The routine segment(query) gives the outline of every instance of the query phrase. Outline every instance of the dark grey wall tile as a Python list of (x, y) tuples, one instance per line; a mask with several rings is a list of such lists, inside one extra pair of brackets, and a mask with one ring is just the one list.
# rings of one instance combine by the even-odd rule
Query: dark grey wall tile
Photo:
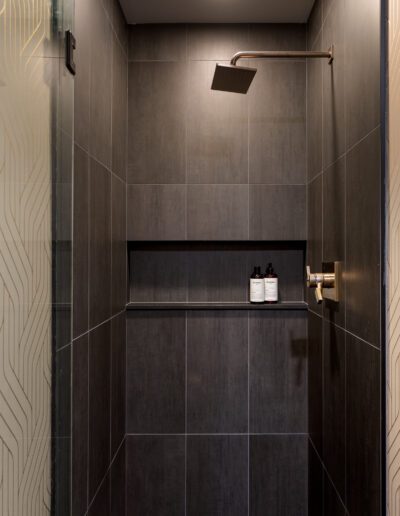
[(91, 504), (87, 513), (88, 516), (110, 516), (110, 483), (108, 474), (102, 483), (100, 488), (91, 502)]
[(145, 184), (166, 183), (185, 183), (185, 144), (186, 140), (185, 119), (187, 103), (187, 63), (147, 62), (129, 63), (129, 93), (128, 138), (128, 183), (141, 183)]
[(128, 185), (127, 194), (127, 240), (184, 240), (186, 231), (186, 219), (185, 215), (186, 195), (186, 190), (184, 185)]
[(77, 0), (75, 3), (75, 36), (79, 44), (74, 56), (76, 67), (76, 75), (74, 81), (74, 139), (81, 147), (87, 150), (89, 149), (89, 140), (90, 128), (89, 124), (90, 110), (90, 62), (92, 33), (90, 20), (94, 0)]
[(346, 470), (347, 508), (350, 514), (374, 515), (380, 514), (380, 422), (381, 418), (380, 409), (380, 364), (381, 356), (379, 351), (347, 333), (346, 356), (347, 360), (346, 377), (346, 415), (347, 419), (346, 436), (347, 463)]
[(185, 516), (185, 436), (126, 436), (126, 467), (127, 489), (126, 498), (128, 507), (140, 516)]
[(339, 279), (340, 303), (335, 303), (325, 300), (323, 308), (324, 316), (332, 322), (345, 328), (345, 292), (346, 284), (345, 277), (346, 265), (345, 260), (346, 256), (345, 252), (346, 238), (345, 216), (346, 205), (346, 158), (344, 157), (337, 161), (324, 172), (323, 179), (323, 261), (327, 262), (332, 261), (337, 261), (341, 262), (342, 272)]
[(308, 448), (308, 516), (320, 516), (324, 514), (323, 509), (323, 466), (312, 444), (309, 441)]
[(116, 314), (125, 308), (127, 297), (126, 293), (127, 277), (127, 261), (126, 238), (126, 184), (112, 175), (112, 260), (111, 283), (112, 306), (111, 307), (112, 314)]
[[(323, 67), (327, 65), (324, 61), (317, 59), (309, 59), (307, 62), (307, 177), (310, 182), (316, 175), (322, 171), (323, 163), (323, 71)], [(322, 43), (322, 35), (320, 34), (317, 38), (312, 50), (320, 50)]]
[(118, 39), (114, 32), (113, 34), (112, 49), (113, 54), (112, 63), (113, 76), (112, 81), (112, 160), (111, 167), (113, 172), (119, 176), (122, 180), (126, 181), (127, 149), (127, 129), (128, 107), (128, 77), (127, 75), (128, 71), (126, 57)]
[(316, 0), (313, 7), (308, 20), (307, 33), (307, 48), (311, 49), (322, 27), (322, 16), (323, 12), (322, 5), (323, 0)]
[(308, 430), (310, 438), (321, 457), (322, 455), (322, 432), (323, 410), (323, 376), (322, 372), (323, 360), (323, 319), (312, 312), (309, 312), (308, 317)]
[(381, 2), (377, 0), (371, 0), (367, 3), (363, 0), (346, 1), (346, 11), (345, 15), (346, 21), (346, 52), (345, 56), (346, 66), (345, 82), (346, 86), (346, 130), (347, 148), (352, 146), (371, 131), (378, 126), (380, 119), (380, 8)]
[(231, 183), (248, 183), (248, 96), (210, 90), (215, 68), (215, 62), (197, 62), (189, 63), (189, 83), (190, 99), (188, 107), (187, 124), (187, 183)]
[(128, 315), (127, 324), (127, 433), (183, 433), (185, 429), (185, 315), (178, 312), (165, 312), (159, 313), (140, 312)]
[(249, 183), (280, 184), (305, 184), (306, 176), (306, 66), (305, 61), (269, 61), (256, 61), (257, 73), (248, 95), (249, 101)]
[[(380, 168), (380, 131), (376, 130), (352, 150), (347, 156), (346, 197), (346, 258), (347, 262), (346, 271), (346, 322), (348, 330), (375, 345), (379, 345), (380, 331), (380, 185), (381, 181)], [(368, 292), (366, 296), (366, 287)]]
[(111, 335), (111, 324), (108, 322), (93, 330), (89, 335), (89, 447), (89, 500), (92, 499), (96, 491), (108, 468), (110, 461), (110, 377), (111, 373), (110, 364), (111, 355), (110, 351)]
[(244, 436), (189, 436), (187, 442), (187, 508), (186, 515), (191, 516), (211, 516), (215, 515), (244, 516), (248, 513), (248, 438)]
[(324, 380), (323, 393), (323, 461), (328, 472), (341, 496), (345, 500), (345, 402), (346, 345), (345, 338), (345, 331), (325, 321), (324, 326), (324, 333), (323, 356), (324, 360), (323, 375)]
[(248, 321), (247, 312), (237, 312), (233, 311), (215, 312), (207, 311), (188, 314), (187, 327), (187, 431), (191, 433), (243, 433), (248, 431)]
[(302, 313), (277, 312), (267, 313), (251, 313), (249, 330), (250, 376), (250, 431), (257, 433), (296, 433), (307, 432), (307, 320)]
[(75, 337), (87, 331), (88, 327), (88, 282), (81, 279), (88, 277), (89, 257), (89, 213), (88, 209), (89, 195), (89, 159), (87, 154), (76, 145), (74, 147), (74, 208), (73, 249), (73, 336)]
[(90, 176), (89, 183), (90, 193), (89, 216), (90, 220), (89, 255), (89, 321), (90, 327), (95, 326), (110, 317), (111, 313), (111, 193), (111, 176), (107, 169), (93, 159), (90, 159)]
[(250, 186), (250, 223), (249, 221), (250, 232), (249, 236), (251, 240), (306, 240), (306, 187), (300, 186), (275, 186), (257, 185), (255, 186)]
[(187, 26), (188, 60), (230, 60), (235, 53), (248, 47), (248, 25), (244, 24), (192, 24)]
[(187, 238), (190, 240), (246, 240), (248, 237), (248, 187), (243, 185), (189, 185), (187, 193)]
[(57, 466), (54, 471), (52, 487), (52, 492), (54, 512), (59, 516), (69, 516), (71, 512), (70, 481), (70, 472), (71, 442), (71, 438), (67, 437), (68, 438), (55, 438), (53, 441), (53, 459)]
[(299, 436), (288, 435), (284, 436), (250, 436), (250, 515), (255, 516), (264, 516), (268, 507), (268, 514), (279, 515), (305, 515), (307, 511), (307, 466), (308, 440), (306, 436)]
[(248, 300), (248, 280), (250, 273), (247, 266), (247, 253), (243, 251), (217, 250), (213, 250), (193, 252), (188, 253), (188, 300), (198, 302), (215, 302), (219, 301), (232, 302), (243, 302)]
[[(188, 266), (188, 257), (186, 251), (159, 250), (154, 251), (135, 251), (130, 254), (130, 300), (137, 302), (184, 302), (187, 298)], [(195, 272), (195, 264), (190, 260), (191, 274)]]
[(249, 36), (248, 48), (256, 50), (260, 49), (271, 50), (306, 50), (306, 24), (284, 24), (286, 23), (272, 24), (254, 23), (249, 25)]
[(71, 346), (69, 345), (59, 350), (55, 354), (55, 378), (54, 384), (55, 389), (54, 396), (55, 423), (53, 431), (56, 438), (65, 438), (71, 436), (71, 350)]
[(186, 24), (148, 24), (146, 25), (137, 25), (129, 27), (129, 61), (182, 61), (186, 59)]
[(95, 6), (90, 12), (91, 40), (91, 55), (90, 68), (91, 72), (90, 81), (90, 129), (89, 136), (90, 154), (104, 165), (109, 168), (111, 164), (111, 109), (112, 87), (112, 29), (105, 11)]
[(338, 493), (335, 487), (332, 483), (328, 476), (329, 475), (324, 474), (323, 501), (323, 511), (324, 516), (344, 516), (348, 514)]
[[(322, 264), (322, 218), (323, 214), (322, 209), (322, 176), (319, 176), (308, 185), (308, 193), (307, 197), (308, 211), (307, 209), (308, 223), (307, 258), (307, 263), (310, 267), (312, 272), (321, 272)], [(314, 290), (307, 288), (307, 300), (311, 309), (316, 312), (322, 314), (322, 307), (316, 303), (315, 299)]]
[(125, 312), (113, 318), (111, 322), (111, 457), (113, 457), (121, 443), (125, 435), (126, 405), (126, 319)]
[(89, 416), (88, 412), (89, 408), (88, 390), (89, 380), (88, 376), (89, 372), (88, 353), (88, 335), (86, 335), (73, 342), (72, 387), (72, 453), (71, 457), (72, 463), (72, 513), (78, 516), (82, 516), (86, 513), (87, 503), (88, 454), (88, 428)]
[(126, 444), (124, 440), (123, 446), (119, 449), (115, 459), (111, 466), (110, 475), (111, 510), (110, 511), (111, 516), (124, 516), (126, 512)]
[(332, 163), (345, 152), (345, 85), (344, 81), (345, 67), (345, 0), (336, 0), (333, 7), (325, 20), (323, 33), (322, 48), (324, 51), (334, 45), (334, 61), (330, 66), (326, 60), (322, 60), (323, 78), (323, 118), (324, 122), (323, 135), (323, 156), (325, 168)]

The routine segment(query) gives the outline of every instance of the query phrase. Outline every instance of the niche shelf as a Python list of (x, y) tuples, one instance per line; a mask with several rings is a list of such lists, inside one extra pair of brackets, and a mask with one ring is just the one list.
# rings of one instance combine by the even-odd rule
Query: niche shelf
[[(141, 310), (247, 310), (252, 311), (307, 310), (305, 299), (305, 255), (306, 243), (302, 241), (238, 241), (234, 242), (222, 241), (165, 241), (128, 241), (128, 254), (129, 272), (128, 279), (129, 301), (126, 307), (128, 311)], [(248, 302), (248, 286), (249, 278), (254, 266), (259, 265), (264, 269), (268, 262), (272, 262), (279, 277), (280, 287), (280, 302), (275, 304), (252, 304)]]
[(167, 302), (131, 302), (127, 304), (127, 310), (307, 310), (308, 306), (306, 302), (286, 302), (271, 304), (252, 304), (248, 302)]

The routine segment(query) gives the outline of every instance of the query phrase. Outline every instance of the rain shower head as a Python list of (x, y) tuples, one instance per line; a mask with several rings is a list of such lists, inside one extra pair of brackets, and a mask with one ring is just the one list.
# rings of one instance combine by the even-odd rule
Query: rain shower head
[(238, 59), (289, 59), (312, 58), (327, 58), (331, 65), (334, 58), (332, 45), (329, 50), (325, 52), (315, 51), (244, 51), (238, 52), (233, 56), (229, 65), (217, 64), (211, 88), (214, 90), (218, 90), (237, 93), (246, 94), (257, 71), (255, 68), (237, 66)]
[(211, 88), (214, 90), (219, 90), (229, 92), (245, 94), (247, 93), (251, 83), (257, 71), (255, 68), (239, 67), (235, 65), (229, 65), (217, 64)]

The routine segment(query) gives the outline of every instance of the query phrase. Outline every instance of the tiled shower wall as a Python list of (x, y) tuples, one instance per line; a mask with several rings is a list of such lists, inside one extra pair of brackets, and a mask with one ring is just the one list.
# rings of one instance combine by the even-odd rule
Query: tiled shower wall
[[(245, 48), (304, 49), (306, 44), (305, 26), (236, 25), (190, 26), (133, 26), (130, 32), (129, 69), (128, 176), (127, 234), (134, 247), (131, 257), (131, 301), (246, 301), (250, 261), (255, 260), (264, 266), (268, 256), (282, 275), (282, 295), (285, 300), (303, 301), (304, 255), (306, 228), (306, 61), (257, 62), (258, 74), (247, 97), (209, 90), (216, 60), (228, 60), (235, 51)], [(264, 514), (266, 506), (271, 514), (307, 514), (307, 317), (304, 311), (209, 311), (136, 311), (127, 314), (127, 412), (126, 416), (127, 506), (141, 514), (161, 515)], [(237, 243), (221, 244), (225, 241), (303, 241), (268, 251), (267, 244), (248, 243), (253, 252)], [(165, 241), (187, 241), (173, 246)]]
[(309, 334), (309, 350), (310, 514), (358, 514), (375, 516), (381, 513), (380, 454), (381, 386), (380, 382), (381, 346), (380, 304), (381, 290), (380, 267), (381, 229), (380, 92), (380, 0), (318, 0), (315, 5), (308, 26), (308, 49), (313, 50), (334, 46), (335, 58), (331, 67), (324, 61), (308, 61), (308, 82), (308, 261), (314, 271), (320, 270), (322, 261), (341, 261), (343, 266), (340, 302), (338, 306), (317, 306), (310, 291)]
[(117, 0), (75, 0), (75, 35), (77, 40), (75, 90), (73, 287), (72, 398), (72, 506), (63, 513), (79, 516), (87, 513), (92, 516), (109, 515), (122, 516), (125, 511), (124, 500), (125, 375), (126, 236), (126, 182), (127, 59), (127, 28)]

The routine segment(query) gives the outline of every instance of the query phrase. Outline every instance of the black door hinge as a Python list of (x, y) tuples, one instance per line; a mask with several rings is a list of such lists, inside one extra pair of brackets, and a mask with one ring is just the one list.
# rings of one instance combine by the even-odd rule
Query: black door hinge
[(74, 60), (74, 51), (76, 48), (76, 41), (74, 36), (70, 30), (67, 30), (65, 33), (66, 51), (65, 56), (66, 54), (66, 66), (73, 76), (74, 75), (76, 74), (76, 66)]

